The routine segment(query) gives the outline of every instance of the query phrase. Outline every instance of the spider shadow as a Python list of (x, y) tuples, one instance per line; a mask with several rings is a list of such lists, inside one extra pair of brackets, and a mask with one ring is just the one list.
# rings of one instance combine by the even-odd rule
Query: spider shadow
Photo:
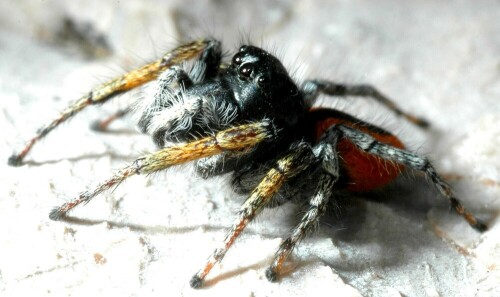
[[(415, 251), (426, 248), (433, 239), (440, 244), (441, 240), (428, 231), (427, 214), (431, 208), (438, 208), (446, 211), (448, 205), (445, 199), (436, 199), (439, 195), (423, 177), (417, 177), (410, 179), (400, 178), (382, 189), (361, 195), (342, 196), (337, 199), (339, 211), (329, 211), (321, 220), (321, 232), (335, 241), (341, 252), (344, 246), (353, 246), (352, 251), (367, 243), (367, 234), (374, 236), (369, 239), (370, 243), (378, 245), (380, 251), (391, 251), (395, 244), (405, 241), (405, 245), (410, 243)], [(336, 270), (347, 284), (350, 279), (348, 275), (352, 272), (356, 273), (366, 269), (370, 269), (377, 265), (386, 267), (395, 266), (406, 266), (409, 261), (393, 252), (371, 254), (369, 259), (364, 258), (356, 265), (352, 265), (352, 261), (335, 260), (331, 263), (324, 261)], [(371, 214), (373, 205), (382, 204), (388, 207), (394, 215), (410, 221), (410, 226), (400, 226), (394, 222), (379, 230), (371, 230), (367, 233), (366, 229), (373, 229), (367, 219)], [(250, 270), (263, 270), (270, 265), (271, 259), (264, 259), (253, 264), (235, 269), (214, 277), (206, 282), (207, 287)], [(286, 264), (279, 278), (286, 278), (298, 269), (302, 269), (317, 262), (318, 256), (313, 256)], [(293, 227), (298, 219), (291, 216), (288, 224)], [(421, 238), (432, 238), (429, 240), (421, 240)], [(421, 228), (423, 222), (425, 227)]]
[(97, 133), (99, 133), (105, 135), (136, 135), (140, 134), (136, 131), (131, 129), (127, 129), (123, 128), (124, 129), (111, 129), (99, 130), (91, 129)]
[[(104, 135), (137, 135), (142, 134), (136, 130), (128, 125), (128, 124), (124, 127), (123, 128), (123, 123), (120, 128), (115, 128), (111, 127), (111, 128), (107, 126), (104, 128), (101, 127), (101, 121), (97, 120), (96, 120), (89, 125), (89, 129), (96, 133)], [(125, 120), (126, 121), (120, 120), (126, 123), (130, 122), (131, 121)], [(116, 120), (114, 120), (111, 126), (113, 126), (113, 125)]]
[[(359, 245), (367, 244), (366, 230), (375, 228), (367, 223), (372, 211), (371, 205), (382, 204), (388, 206), (395, 215), (405, 218), (417, 223), (421, 223), (427, 221), (427, 211), (437, 206), (445, 208), (447, 204), (445, 200), (436, 199), (437, 194), (423, 177), (410, 180), (399, 179), (380, 190), (358, 196), (343, 196), (338, 199), (340, 211), (336, 213), (332, 212), (327, 213), (322, 219), (321, 233), (328, 237), (332, 238), (342, 253), (343, 247), (350, 246), (355, 250)], [(133, 232), (155, 234), (179, 234), (191, 232), (197, 230), (201, 226), (171, 227), (160, 225), (145, 225), (104, 220), (87, 219), (69, 216), (65, 216), (62, 221), (74, 225), (94, 226), (104, 223), (111, 229), (127, 229)], [(378, 253), (368, 260), (364, 257), (363, 262), (353, 266), (351, 261), (335, 260), (331, 263), (325, 263), (337, 270), (340, 276), (349, 284), (349, 272), (357, 272), (377, 265), (390, 266), (405, 266), (406, 262), (404, 258), (393, 256), (393, 253)], [(368, 240), (378, 246), (381, 251), (390, 251), (394, 244), (405, 237), (412, 238), (421, 238), (422, 234), (428, 233), (426, 228), (417, 229), (413, 226), (407, 227), (390, 226), (379, 230), (370, 230), (369, 234), (374, 236)], [(224, 280), (241, 274), (251, 270), (263, 270), (271, 264), (271, 259), (266, 257), (265, 259), (257, 260), (252, 264), (225, 272), (206, 280), (205, 286), (210, 287)], [(298, 261), (293, 261), (289, 269), (280, 276), (285, 278), (295, 270), (318, 261), (318, 257), (314, 256)], [(227, 226), (215, 226), (210, 224), (202, 227), (206, 230), (211, 231), (227, 230)], [(417, 250), (426, 247), (428, 241), (411, 241), (412, 246)], [(289, 226), (294, 225), (297, 218), (290, 217)], [(272, 233), (270, 236), (279, 236)], [(441, 240), (436, 237), (437, 241)]]
[[(73, 225), (82, 226), (96, 226), (104, 223), (110, 229), (126, 229), (132, 232), (144, 234), (144, 233), (151, 234), (180, 234), (192, 232), (198, 230), (201, 226), (169, 227), (161, 225), (145, 225), (129, 223), (124, 223), (115, 221), (98, 219), (89, 219), (76, 217), (67, 215), (61, 218), (60, 221)], [(203, 288), (208, 288), (220, 282), (244, 273), (251, 270), (262, 270), (270, 264), (270, 258), (266, 256), (266, 258), (252, 264), (244, 266), (216, 275), (213, 277), (205, 280)], [(214, 232), (223, 230), (227, 230), (228, 226), (218, 226), (210, 224), (212, 225), (203, 225), (203, 230), (210, 232)]]
[(427, 216), (430, 210), (436, 208), (445, 212), (449, 208), (446, 199), (438, 199), (439, 195), (423, 177), (418, 176), (414, 178), (400, 178), (383, 188), (379, 190), (354, 196), (342, 196), (337, 200), (340, 210), (336, 214), (328, 213), (322, 220), (322, 230), (328, 237), (332, 238), (342, 253), (343, 248), (362, 253), (363, 246), (370, 244), (376, 246), (378, 250), (387, 252), (377, 253), (368, 253), (365, 258), (355, 265), (351, 262), (339, 260), (329, 264), (337, 270), (341, 276), (345, 273), (356, 272), (362, 269), (368, 269), (377, 265), (386, 267), (407, 265), (408, 261), (397, 252), (390, 252), (397, 250), (400, 245), (409, 245), (416, 251), (441, 242), (440, 238), (429, 232), (431, 228)]
[[(109, 229), (126, 229), (132, 232), (140, 233), (157, 234), (181, 234), (191, 232), (198, 230), (201, 226), (170, 227), (168, 227), (161, 225), (145, 225), (119, 222), (115, 221), (99, 219), (88, 219), (70, 216), (64, 216), (59, 220), (69, 224), (83, 226), (92, 226), (99, 225), (105, 223)], [(204, 224), (203, 229), (209, 231), (215, 231), (224, 230), (227, 228), (224, 226), (217, 226), (213, 225), (205, 226)]]
[[(119, 160), (129, 161), (135, 157), (123, 155), (119, 155), (112, 152), (104, 152), (106, 153), (94, 154), (89, 154), (78, 156), (56, 159), (41, 161), (36, 161), (32, 160), (28, 161), (24, 161), (23, 164), (33, 166), (40, 166), (48, 164), (54, 164), (66, 160), (72, 162), (76, 161), (97, 159), (106, 156)], [(92, 124), (89, 128), (96, 133), (101, 134), (105, 136), (109, 135), (110, 136), (133, 135), (137, 135), (141, 134), (132, 129), (123, 128), (109, 129), (99, 130), (92, 127)]]
[(55, 164), (65, 160), (72, 162), (87, 160), (98, 159), (102, 157), (108, 156), (114, 159), (119, 160), (129, 161), (133, 159), (134, 158), (130, 156), (120, 155), (110, 152), (104, 152), (106, 153), (94, 154), (89, 154), (85, 155), (66, 158), (55, 159), (42, 161), (34, 161), (32, 160), (28, 161), (24, 161), (23, 164), (36, 167), (51, 164)]
[(204, 288), (208, 288), (218, 283), (227, 279), (229, 279), (242, 274), (251, 270), (263, 270), (270, 265), (270, 261), (267, 257), (266, 259), (262, 259), (262, 260), (253, 264), (242, 267), (223, 273), (217, 275), (212, 278), (207, 279), (204, 283)]

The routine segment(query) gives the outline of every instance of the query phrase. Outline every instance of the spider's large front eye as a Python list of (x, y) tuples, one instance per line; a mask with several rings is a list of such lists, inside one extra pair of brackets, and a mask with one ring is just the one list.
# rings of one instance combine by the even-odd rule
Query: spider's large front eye
[(241, 78), (248, 79), (250, 76), (253, 70), (253, 64), (249, 63), (247, 63), (239, 68), (239, 75)]

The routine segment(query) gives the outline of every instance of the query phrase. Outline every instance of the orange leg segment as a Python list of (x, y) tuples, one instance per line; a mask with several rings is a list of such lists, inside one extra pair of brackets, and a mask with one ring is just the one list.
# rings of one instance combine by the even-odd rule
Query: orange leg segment
[(228, 151), (244, 151), (250, 149), (265, 140), (274, 137), (274, 133), (269, 122), (265, 121), (243, 125), (221, 131), (212, 136), (203, 138), (183, 145), (169, 147), (137, 159), (133, 163), (119, 171), (106, 181), (97, 186), (92, 192), (82, 192), (79, 197), (52, 210), (49, 216), (52, 220), (58, 220), (65, 216), (67, 212), (82, 203), (87, 203), (97, 195), (119, 184), (129, 177), (138, 174), (148, 174), (171, 167), (173, 165), (180, 164), (197, 159), (208, 157)]
[(251, 194), (242, 206), (239, 212), (239, 216), (236, 220), (232, 227), (227, 233), (221, 246), (214, 251), (203, 268), (193, 276), (190, 282), (191, 287), (198, 288), (202, 286), (204, 280), (216, 263), (220, 262), (236, 239), (257, 214), (269, 203), (272, 198), (286, 181), (309, 167), (313, 161), (313, 156), (310, 147), (306, 145), (301, 145), (285, 157), (278, 160), (274, 168), (270, 169), (264, 178)]
[(25, 145), (19, 154), (14, 153), (8, 160), (8, 164), (12, 166), (18, 166), (22, 165), (23, 160), (35, 144), (55, 128), (88, 106), (105, 102), (115, 96), (140, 86), (157, 78), (160, 73), (174, 65), (176, 65), (199, 55), (207, 46), (212, 41), (208, 40), (199, 40), (180, 46), (168, 53), (158, 60), (131, 71), (119, 77), (98, 86), (69, 106), (55, 119), (47, 125), (39, 129), (36, 134)]

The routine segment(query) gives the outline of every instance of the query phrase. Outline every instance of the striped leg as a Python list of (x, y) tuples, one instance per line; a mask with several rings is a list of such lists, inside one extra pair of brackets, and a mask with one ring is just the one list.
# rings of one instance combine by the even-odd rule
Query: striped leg
[(290, 236), (282, 242), (271, 265), (266, 271), (266, 278), (272, 282), (276, 281), (280, 273), (283, 264), (291, 253), (295, 246), (304, 238), (308, 231), (314, 228), (318, 223), (320, 218), (326, 211), (329, 199), (333, 194), (333, 188), (337, 177), (331, 175), (325, 172), (320, 178), (314, 197), (309, 202), (309, 208), (298, 225), (294, 228)]
[(119, 184), (127, 178), (137, 174), (148, 174), (165, 169), (173, 165), (180, 164), (197, 159), (216, 155), (228, 151), (235, 151), (244, 150), (253, 147), (263, 141), (271, 139), (276, 136), (269, 121), (264, 121), (255, 123), (243, 125), (225, 130), (217, 133), (213, 136), (204, 138), (182, 145), (166, 148), (156, 152), (137, 159), (130, 165), (119, 171), (108, 180), (98, 186), (91, 192), (86, 191), (80, 194), (78, 198), (66, 203), (59, 207), (52, 210), (49, 216), (51, 220), (58, 220), (65, 216), (67, 212), (82, 203), (86, 203), (99, 194)]
[(311, 229), (318, 225), (319, 219), (323, 216), (326, 211), (328, 202), (333, 193), (335, 183), (339, 176), (339, 164), (336, 148), (340, 133), (335, 125), (324, 134), (320, 143), (314, 147), (314, 154), (321, 162), (321, 166), (324, 170), (320, 177), (314, 196), (309, 200), (309, 208), (305, 213), (300, 222), (292, 231), (290, 236), (283, 241), (280, 246), (271, 265), (266, 271), (266, 276), (269, 281), (276, 281), (284, 263), (291, 253), (296, 245), (302, 240)]
[(135, 88), (155, 79), (163, 71), (173, 66), (200, 55), (208, 46), (213, 46), (214, 43), (218, 44), (218, 41), (208, 40), (201, 40), (185, 44), (169, 52), (160, 59), (105, 83), (97, 87), (73, 103), (68, 107), (55, 119), (47, 125), (39, 129), (35, 136), (30, 139), (20, 153), (14, 154), (8, 159), (8, 164), (12, 166), (21, 166), (24, 158), (32, 148), (36, 142), (43, 138), (52, 130), (88, 106), (91, 105), (103, 103), (115, 96)]
[(473, 228), (483, 233), (487, 228), (486, 224), (477, 219), (472, 213), (462, 206), (459, 200), (453, 196), (452, 189), (436, 172), (430, 161), (425, 158), (404, 150), (393, 147), (379, 142), (370, 136), (357, 130), (344, 126), (337, 127), (342, 131), (344, 135), (365, 152), (379, 156), (385, 159), (394, 161), (398, 163), (406, 165), (412, 169), (420, 171), (424, 173), (429, 177), (433, 184), (445, 198), (447, 198), (450, 204), (458, 214), (464, 218)]
[(274, 195), (288, 179), (296, 175), (309, 167), (314, 161), (314, 157), (309, 146), (305, 144), (299, 144), (296, 148), (291, 150), (290, 154), (278, 160), (275, 167), (269, 171), (261, 182), (254, 190), (242, 206), (239, 212), (239, 216), (232, 227), (227, 233), (221, 246), (214, 251), (203, 268), (193, 276), (190, 282), (191, 287), (198, 288), (202, 286), (205, 278), (216, 263), (220, 262), (236, 239), (257, 214), (261, 211), (266, 204), (268, 204)]
[[(171, 104), (168, 99), (164, 98), (166, 94), (173, 95), (171, 90), (166, 90), (171, 87), (175, 87), (176, 83), (183, 91), (196, 83), (206, 79), (215, 77), (218, 73), (222, 55), (220, 43), (213, 41), (206, 45), (199, 57), (191, 69), (189, 75), (179, 66), (163, 70), (161, 75), (157, 79), (158, 83), (156, 93), (152, 96), (155, 102), (148, 102), (148, 100), (140, 100), (135, 108), (141, 117), (139, 121), (139, 126), (144, 133), (150, 121), (152, 113), (160, 110)], [(104, 120), (94, 122), (91, 127), (97, 131), (106, 131), (108, 126), (114, 121), (126, 115), (130, 110), (130, 108), (117, 111), (116, 113)]]

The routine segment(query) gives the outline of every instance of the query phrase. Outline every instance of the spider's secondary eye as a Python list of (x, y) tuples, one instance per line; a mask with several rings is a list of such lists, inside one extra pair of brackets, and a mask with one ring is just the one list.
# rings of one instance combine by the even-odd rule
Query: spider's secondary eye
[(239, 51), (241, 52), (245, 52), (247, 50), (248, 46), (244, 45), (240, 47)]
[(270, 83), (270, 78), (267, 76), (263, 75), (258, 78), (257, 82), (259, 86), (264, 86)]
[(240, 53), (235, 54), (232, 60), (232, 63), (235, 65), (240, 65), (242, 63), (243, 53), (240, 52)]
[(239, 73), (240, 77), (245, 78), (249, 78), (253, 70), (253, 64), (248, 63), (239, 68)]

